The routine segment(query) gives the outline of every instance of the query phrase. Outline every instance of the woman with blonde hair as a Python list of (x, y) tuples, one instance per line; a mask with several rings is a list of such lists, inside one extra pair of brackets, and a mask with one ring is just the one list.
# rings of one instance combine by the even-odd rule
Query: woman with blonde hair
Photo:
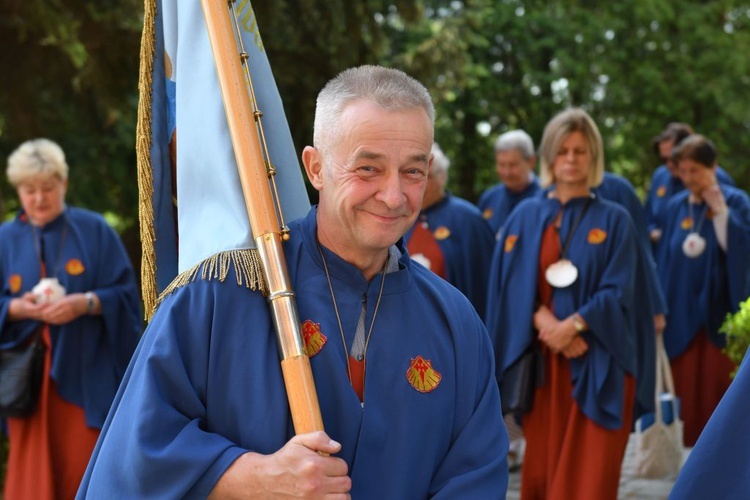
[(536, 355), (543, 364), (543, 375), (534, 388), (531, 408), (522, 415), (522, 426), (527, 442), (522, 472), (521, 497), (525, 499), (614, 499), (617, 495), (621, 464), (631, 427), (635, 394), (636, 342), (632, 326), (637, 254), (635, 233), (629, 215), (619, 206), (592, 195), (592, 187), (600, 184), (603, 173), (603, 150), (601, 136), (592, 118), (582, 109), (572, 108), (559, 113), (546, 126), (540, 148), (541, 177), (547, 195), (522, 202), (508, 219), (494, 252), (488, 303), (488, 328), (495, 347), (498, 379), (501, 386), (516, 381), (524, 359)]
[(68, 168), (63, 151), (56, 143), (44, 138), (22, 143), (8, 158), (7, 177), (18, 193), (22, 208), (14, 219), (0, 228), (0, 350), (14, 349), (40, 338), (45, 347), (44, 369), (39, 396), (34, 406), (22, 413), (6, 410), (10, 444), (5, 490), (5, 499), (25, 498), (46, 499), (74, 497), (119, 383), (140, 336), (141, 326), (140, 304), (134, 272), (119, 238), (99, 214), (65, 205), (68, 182)]

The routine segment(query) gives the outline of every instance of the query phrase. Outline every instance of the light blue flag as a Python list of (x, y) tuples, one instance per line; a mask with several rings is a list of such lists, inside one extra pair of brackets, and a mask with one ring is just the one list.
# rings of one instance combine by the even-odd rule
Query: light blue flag
[[(144, 82), (148, 76), (148, 67), (143, 63), (149, 52), (147, 31), (144, 31), (141, 78), (141, 108), (139, 112), (139, 169), (146, 162), (151, 168), (156, 288), (160, 294), (176, 276), (217, 253), (228, 250), (253, 248), (254, 244), (241, 187), (205, 21), (199, 0), (153, 0), (153, 67), (151, 72), (150, 121), (141, 119), (144, 112)], [(280, 98), (249, 0), (237, 2), (242, 39), (249, 58), (250, 71), (259, 108), (263, 113), (262, 121), (271, 162), (277, 169), (276, 181), (286, 221), (305, 215), (310, 207), (297, 157)], [(149, 159), (141, 159), (142, 141), (148, 138), (146, 124), (150, 124)], [(176, 167), (170, 162), (170, 140), (176, 135)], [(142, 227), (144, 246), (144, 267), (152, 256), (147, 254), (147, 235)], [(150, 186), (141, 186), (143, 226), (143, 202)], [(176, 170), (176, 207), (173, 195), (173, 179)], [(149, 0), (144, 30), (149, 29)]]

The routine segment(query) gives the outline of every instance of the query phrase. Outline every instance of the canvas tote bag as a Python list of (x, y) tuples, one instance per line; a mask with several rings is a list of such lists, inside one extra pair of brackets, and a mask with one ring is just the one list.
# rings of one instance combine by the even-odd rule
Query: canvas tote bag
[[(662, 335), (657, 335), (655, 402), (655, 413), (652, 424), (645, 429), (641, 429), (645, 416), (636, 423), (636, 445), (635, 472), (637, 476), (647, 478), (654, 478), (677, 474), (682, 466), (683, 448), (683, 424), (679, 417), (679, 406), (677, 402), (669, 359), (664, 347)], [(664, 405), (670, 405), (666, 408), (671, 411), (672, 418), (669, 424), (664, 423)]]

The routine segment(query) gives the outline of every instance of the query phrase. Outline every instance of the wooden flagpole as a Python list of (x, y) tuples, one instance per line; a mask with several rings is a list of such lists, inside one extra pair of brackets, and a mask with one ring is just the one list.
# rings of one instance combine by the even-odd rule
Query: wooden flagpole
[(261, 112), (253, 109), (242, 65), (242, 56), (239, 51), (232, 24), (230, 8), (234, 0), (201, 0), (221, 90), (228, 124), (253, 236), (262, 261), (263, 272), (269, 287), (268, 300), (276, 329), (282, 359), (281, 363), (293, 422), (297, 434), (324, 429), (309, 359), (304, 353), (299, 321), (282, 246), (282, 234), (270, 185), (259, 134)]

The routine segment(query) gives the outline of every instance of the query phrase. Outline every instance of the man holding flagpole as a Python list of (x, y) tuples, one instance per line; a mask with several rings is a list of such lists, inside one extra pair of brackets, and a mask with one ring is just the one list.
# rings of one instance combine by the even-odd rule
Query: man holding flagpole
[[(503, 425), (491, 346), (484, 326), (465, 296), (429, 271), (412, 263), (401, 239), (418, 216), (432, 159), (434, 108), (425, 86), (400, 71), (370, 65), (344, 71), (326, 85), (317, 98), (313, 146), (305, 147), (302, 158), (310, 183), (320, 192), (320, 204), (290, 224), (290, 239), (283, 245), (298, 308), (305, 353), (309, 356), (325, 430), (294, 435), (269, 307), (262, 294), (246, 286), (244, 259), (234, 256), (205, 259), (163, 296), (119, 391), (79, 491), (79, 498), (142, 498), (293, 496), (312, 498), (504, 498), (507, 485), (507, 436)], [(180, 71), (177, 67), (177, 127), (180, 131)], [(180, 141), (177, 152), (178, 194), (180, 169)]]
[(313, 496), (350, 492), (355, 498), (504, 497), (507, 480), (507, 437), (503, 427), (491, 349), (485, 329), (467, 299), (429, 271), (411, 263), (401, 238), (417, 218), (431, 161), (433, 108), (427, 90), (400, 71), (366, 66), (345, 71), (327, 85), (317, 99), (314, 146), (303, 150), (303, 163), (313, 186), (320, 192), (320, 204), (291, 226), (291, 239), (285, 247), (297, 296), (307, 351), (311, 358), (326, 431), (292, 436), (268, 310), (262, 296), (230, 281), (193, 281), (165, 298), (149, 327), (106, 424), (79, 495), (84, 496), (170, 497), (201, 496), (213, 491), (219, 497), (255, 493)]

